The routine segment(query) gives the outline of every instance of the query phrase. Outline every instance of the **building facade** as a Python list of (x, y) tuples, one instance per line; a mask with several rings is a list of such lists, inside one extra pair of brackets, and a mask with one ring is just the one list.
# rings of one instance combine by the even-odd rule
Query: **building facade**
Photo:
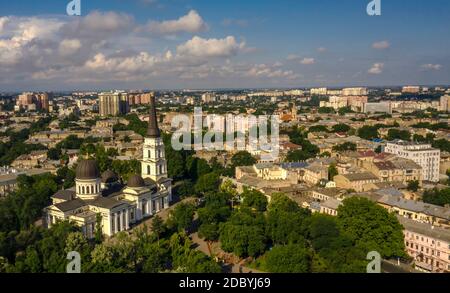
[(121, 114), (125, 114), (129, 112), (129, 106), (128, 97), (127, 93), (123, 92), (105, 92), (99, 94), (99, 109), (100, 115), (104, 117), (109, 116), (115, 116)]
[(440, 158), (440, 150), (432, 148), (431, 144), (424, 144), (397, 140), (392, 142), (388, 142), (385, 148), (385, 152), (397, 155), (397, 156), (411, 160), (422, 167), (423, 180), (433, 182), (439, 182)]
[(75, 188), (58, 191), (52, 198), (52, 205), (44, 209), (44, 225), (49, 228), (59, 221), (67, 220), (74, 223), (81, 228), (85, 236), (89, 238), (94, 237), (96, 229), (100, 226), (103, 234), (107, 236), (112, 236), (121, 231), (126, 231), (134, 224), (154, 215), (160, 211), (169, 207), (172, 197), (172, 180), (167, 177), (167, 172), (164, 147), (156, 121), (156, 111), (153, 98), (151, 105), (150, 121), (155, 123), (149, 123), (146, 140), (143, 150), (143, 158), (141, 162), (143, 167), (141, 175), (136, 174), (129, 177), (127, 182), (124, 186), (113, 172), (107, 170), (101, 176), (95, 160), (84, 160), (79, 163), (76, 170)]

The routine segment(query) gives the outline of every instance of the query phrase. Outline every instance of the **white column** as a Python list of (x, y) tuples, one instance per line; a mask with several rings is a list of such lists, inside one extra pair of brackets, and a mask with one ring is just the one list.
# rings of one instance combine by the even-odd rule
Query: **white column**
[(129, 228), (129, 211), (130, 210), (126, 209), (125, 216), (125, 229), (128, 230)]
[(153, 213), (151, 207), (151, 200), (148, 200), (146, 204), (147, 205), (147, 209), (149, 212), (148, 213), (152, 215)]
[(119, 224), (118, 213), (116, 213), (114, 214), (115, 224), (115, 233), (119, 232), (120, 231), (119, 228)]

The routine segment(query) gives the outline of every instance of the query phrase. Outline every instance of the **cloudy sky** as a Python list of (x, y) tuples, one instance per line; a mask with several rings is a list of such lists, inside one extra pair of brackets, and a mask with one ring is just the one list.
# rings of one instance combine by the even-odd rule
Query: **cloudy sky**
[(382, 16), (370, 17), (365, 13), (369, 0), (196, 0), (82, 0), (82, 16), (66, 16), (66, 6), (69, 0), (51, 0), (39, 1), (17, 0), (12, 2), (1, 0), (0, 5), (0, 91), (43, 90), (135, 89), (157, 89), (210, 88), (338, 86), (362, 85), (373, 86), (415, 84), (450, 84), (450, 0), (382, 0)]

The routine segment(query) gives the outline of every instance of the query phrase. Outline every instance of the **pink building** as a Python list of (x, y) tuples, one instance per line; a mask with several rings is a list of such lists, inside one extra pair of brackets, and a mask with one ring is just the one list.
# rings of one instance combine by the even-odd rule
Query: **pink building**
[(450, 230), (439, 227), (434, 227), (429, 224), (417, 222), (413, 220), (399, 216), (397, 217), (404, 228), (405, 244), (407, 253), (414, 258), (416, 268), (423, 271), (438, 273), (446, 273), (450, 272)]

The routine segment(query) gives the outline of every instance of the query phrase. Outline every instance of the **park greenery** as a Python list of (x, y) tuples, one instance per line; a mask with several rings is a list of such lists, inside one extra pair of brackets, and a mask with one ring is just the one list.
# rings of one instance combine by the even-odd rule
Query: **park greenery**
[(227, 193), (221, 188), (219, 192), (206, 195), (204, 206), (198, 209), (199, 221), (199, 236), (208, 241), (219, 241), (223, 250), (244, 258), (250, 257), (254, 260), (251, 265), (258, 270), (274, 272), (364, 272), (367, 264), (366, 257), (368, 252), (374, 250), (379, 251), (384, 258), (405, 257), (402, 228), (395, 216), (369, 200), (361, 198), (351, 198), (344, 200), (338, 211), (339, 217), (333, 217), (321, 214), (313, 214), (308, 210), (303, 208), (283, 194), (273, 194), (270, 204), (260, 192), (246, 188), (240, 196), (239, 204), (233, 204), (232, 200), (235, 195)]
[(439, 189), (428, 190), (424, 192), (423, 197), (423, 202), (441, 206), (443, 206), (450, 205), (450, 188), (447, 188), (439, 190)]

